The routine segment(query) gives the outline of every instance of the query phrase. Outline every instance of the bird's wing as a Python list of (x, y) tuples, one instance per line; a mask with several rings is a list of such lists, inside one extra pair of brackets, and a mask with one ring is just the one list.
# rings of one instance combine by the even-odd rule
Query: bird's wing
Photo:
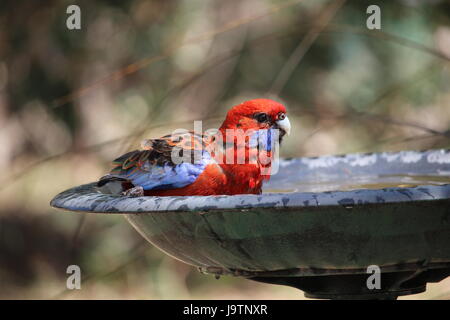
[(191, 132), (187, 132), (181, 134), (164, 136), (158, 139), (151, 139), (145, 140), (142, 144), (143, 150), (137, 150), (126, 153), (113, 161), (113, 168), (110, 173), (99, 181), (99, 186), (113, 180), (122, 180), (130, 182), (135, 186), (141, 186), (145, 190), (160, 190), (176, 188), (181, 188), (194, 182), (212, 160), (205, 148), (205, 140), (203, 136), (197, 135)]

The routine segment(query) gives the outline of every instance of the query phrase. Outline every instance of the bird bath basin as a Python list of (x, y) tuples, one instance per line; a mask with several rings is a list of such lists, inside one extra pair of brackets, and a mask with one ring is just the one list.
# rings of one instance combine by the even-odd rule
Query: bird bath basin
[[(203, 272), (219, 275), (233, 275), (267, 283), (287, 285), (303, 290), (308, 297), (339, 299), (353, 298), (362, 299), (394, 299), (401, 295), (424, 292), (427, 282), (437, 282), (450, 275), (450, 150), (429, 150), (424, 152), (408, 151), (390, 153), (354, 154), (313, 158), (299, 158), (281, 161), (278, 173), (271, 178), (262, 195), (174, 197), (131, 197), (103, 194), (97, 191), (94, 183), (73, 188), (59, 194), (50, 202), (53, 207), (74, 211), (123, 215), (144, 238), (170, 256), (197, 267)], [(367, 280), (371, 275), (367, 268), (373, 265), (379, 266), (381, 288), (368, 289)]]

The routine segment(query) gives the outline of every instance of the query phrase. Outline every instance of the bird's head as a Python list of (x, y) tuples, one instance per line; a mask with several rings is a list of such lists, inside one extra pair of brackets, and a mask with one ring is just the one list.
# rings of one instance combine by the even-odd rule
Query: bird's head
[(280, 140), (285, 134), (289, 135), (291, 127), (289, 120), (286, 114), (286, 108), (281, 103), (268, 99), (255, 99), (247, 101), (235, 106), (228, 111), (226, 118), (220, 129), (222, 131), (229, 129), (253, 130), (270, 129), (279, 129), (279, 136)]

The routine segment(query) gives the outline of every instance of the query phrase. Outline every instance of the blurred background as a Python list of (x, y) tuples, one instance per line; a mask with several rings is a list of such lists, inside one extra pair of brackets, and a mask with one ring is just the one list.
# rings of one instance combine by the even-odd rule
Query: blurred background
[[(1, 0), (0, 5), (0, 165), (3, 169), (0, 180), (0, 299), (77, 299), (82, 298), (205, 299), (303, 299), (303, 293), (293, 288), (267, 285), (225, 276), (217, 280), (165, 255), (150, 245), (120, 216), (69, 213), (50, 208), (48, 203), (54, 195), (72, 186), (95, 181), (110, 169), (110, 161), (122, 153), (138, 146), (142, 137), (157, 137), (178, 128), (192, 129), (194, 120), (204, 119), (204, 129), (217, 127), (230, 106), (251, 98), (269, 97), (286, 103), (294, 132), (286, 139), (281, 152), (283, 157), (436, 148), (448, 148), (450, 144), (450, 2), (435, 0), (358, 1), (214, 0), (22, 1)], [(426, 293), (408, 297), (419, 299), (450, 298), (450, 278), (440, 283), (429, 285)], [(80, 265), (82, 272), (82, 290), (66, 290), (66, 267), (72, 264)], [(367, 7), (374, 3), (381, 7), (381, 30), (366, 29)], [(81, 8), (81, 30), (68, 30), (66, 8), (75, 3)]]

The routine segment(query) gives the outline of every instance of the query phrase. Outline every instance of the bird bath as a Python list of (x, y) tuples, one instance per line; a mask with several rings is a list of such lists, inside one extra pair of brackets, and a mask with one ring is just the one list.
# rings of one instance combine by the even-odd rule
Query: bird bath
[[(425, 291), (427, 282), (437, 282), (450, 275), (450, 150), (430, 150), (422, 152), (410, 151), (301, 158), (280, 161), (279, 172), (271, 178), (262, 195), (171, 197), (131, 197), (103, 194), (97, 191), (94, 183), (73, 188), (59, 194), (50, 202), (53, 207), (74, 211), (123, 215), (144, 238), (167, 254), (188, 264), (198, 267), (202, 272), (219, 275), (234, 275), (266, 283), (288, 285), (305, 291), (307, 297), (337, 299), (394, 299), (401, 295), (413, 294)], [(367, 268), (373, 265), (379, 266), (381, 288), (368, 289), (367, 280), (372, 275)]]

